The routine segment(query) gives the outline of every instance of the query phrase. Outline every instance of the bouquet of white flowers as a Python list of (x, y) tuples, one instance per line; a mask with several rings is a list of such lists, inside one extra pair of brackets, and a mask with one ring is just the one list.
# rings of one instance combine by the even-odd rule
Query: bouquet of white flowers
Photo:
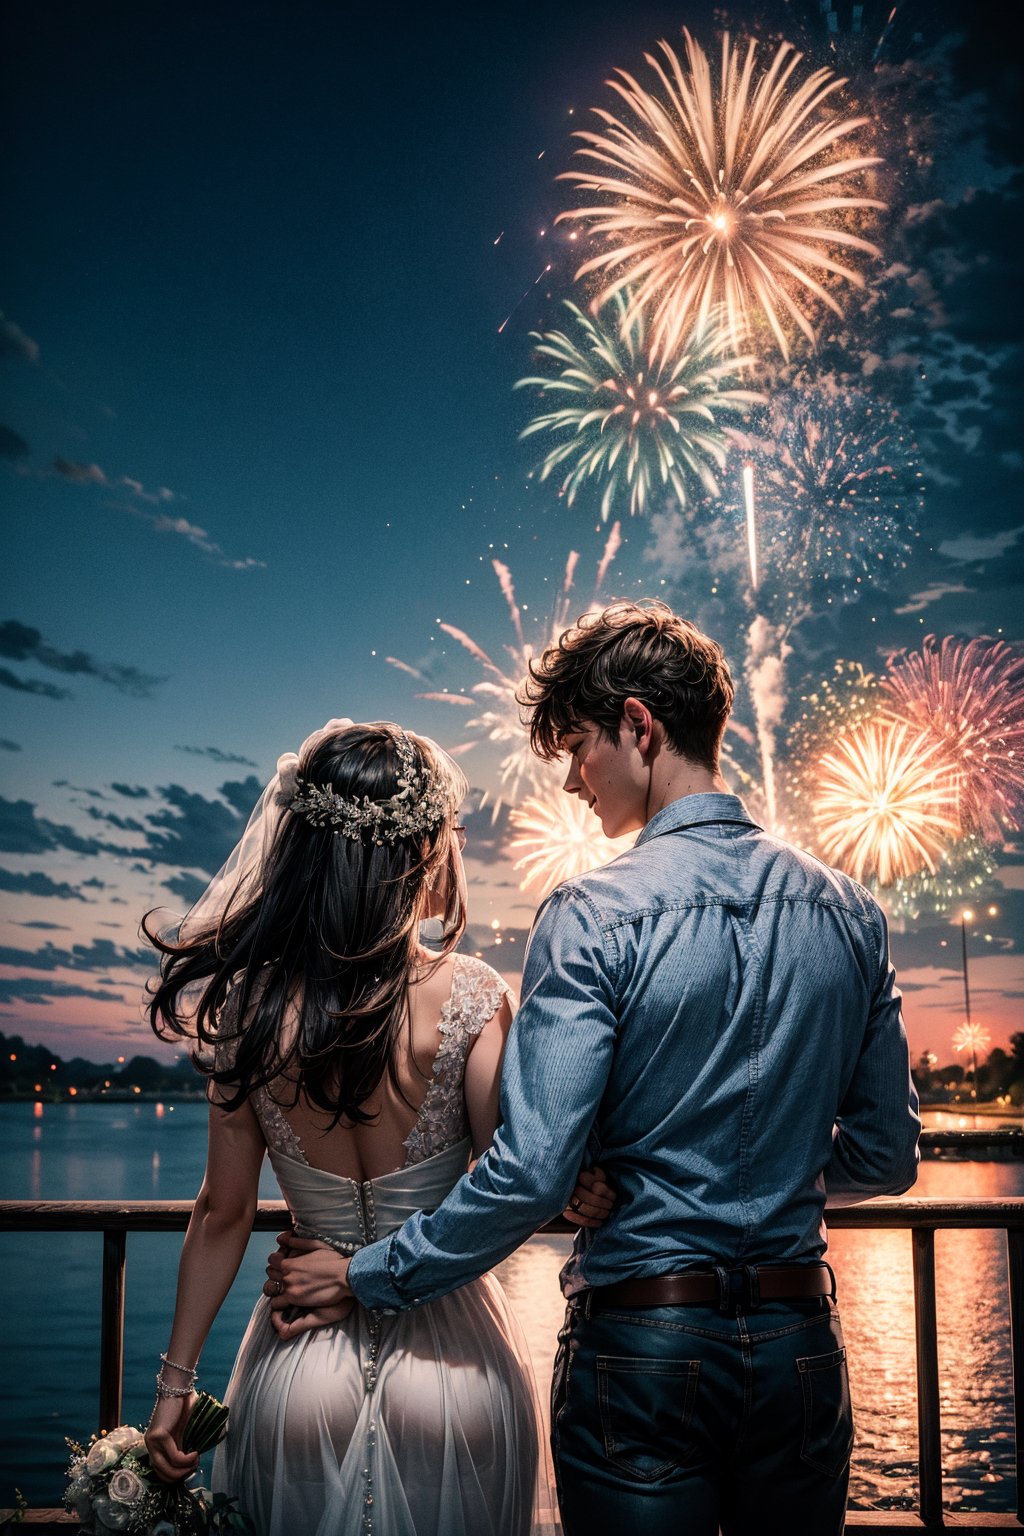
[[(71, 1455), (64, 1506), (79, 1519), (81, 1530), (100, 1536), (109, 1531), (122, 1531), (145, 1536), (206, 1536), (210, 1533), (252, 1532), (251, 1523), (235, 1508), (235, 1500), (201, 1487), (187, 1488), (184, 1482), (166, 1483), (157, 1478), (151, 1466), (142, 1431), (125, 1424), (104, 1435), (93, 1435), (87, 1446), (68, 1440)], [(186, 1426), (182, 1448), (202, 1454), (220, 1442), (227, 1430), (228, 1409), (208, 1393), (200, 1393)]]

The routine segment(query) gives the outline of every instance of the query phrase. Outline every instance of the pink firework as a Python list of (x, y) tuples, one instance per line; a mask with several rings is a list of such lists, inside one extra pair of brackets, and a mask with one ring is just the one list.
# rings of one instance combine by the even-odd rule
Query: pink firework
[(1024, 648), (984, 637), (968, 641), (928, 636), (920, 651), (902, 654), (893, 661), (881, 685), (889, 700), (886, 712), (893, 719), (909, 722), (943, 743), (962, 771), (960, 813), (966, 825), (979, 831), (988, 841), (1001, 842), (1009, 831), (1018, 831), (1024, 823)]

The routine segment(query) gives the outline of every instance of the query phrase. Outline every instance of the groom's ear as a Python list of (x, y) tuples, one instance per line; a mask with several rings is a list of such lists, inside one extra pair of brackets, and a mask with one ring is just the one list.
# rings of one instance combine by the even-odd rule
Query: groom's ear
[(654, 722), (653, 717), (648, 707), (635, 697), (631, 696), (625, 700), (623, 707), (623, 722), (632, 735), (641, 754), (645, 755), (651, 746)]

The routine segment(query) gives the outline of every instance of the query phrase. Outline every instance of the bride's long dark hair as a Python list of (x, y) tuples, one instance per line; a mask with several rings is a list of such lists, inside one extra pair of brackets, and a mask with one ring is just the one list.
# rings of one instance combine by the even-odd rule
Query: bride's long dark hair
[[(159, 1038), (189, 1037), (197, 1067), (222, 1087), (224, 1109), (237, 1109), (251, 1093), (284, 1073), (312, 1105), (351, 1125), (372, 1120), (362, 1107), (387, 1073), (398, 1089), (395, 1047), (407, 1016), (406, 993), (431, 888), (444, 892), (445, 907), (438, 962), (458, 945), (466, 924), (464, 874), (457, 854), (455, 822), (468, 785), (456, 765), (422, 738), (408, 734), (419, 770), (444, 784), (449, 811), (435, 831), (380, 845), (368, 831), (353, 839), (291, 811), (284, 812), (260, 872), (255, 894), (243, 892), (215, 924), (173, 937), (158, 933), (152, 912), (143, 919), (141, 932), (161, 953), (160, 976), (151, 989), (146, 1015)], [(403, 769), (396, 748), (396, 726), (372, 724), (347, 726), (314, 743), (298, 769), (304, 783), (326, 787), (348, 800), (383, 800), (396, 793)], [(238, 1040), (233, 1064), (212, 1065), (213, 1046), (226, 1039)], [(289, 1044), (283, 1041), (281, 1024), (288, 1005), (298, 1002), (298, 1025)], [(221, 1016), (230, 991), (232, 1008)]]

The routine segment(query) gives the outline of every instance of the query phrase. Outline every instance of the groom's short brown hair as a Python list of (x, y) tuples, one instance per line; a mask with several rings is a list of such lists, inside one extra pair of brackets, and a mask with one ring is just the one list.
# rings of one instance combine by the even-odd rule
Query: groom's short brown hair
[(643, 702), (663, 727), (671, 750), (712, 771), (717, 771), (721, 740), (734, 698), (734, 682), (720, 645), (658, 600), (616, 602), (602, 611), (584, 614), (529, 666), (529, 675), (517, 696), (528, 716), (532, 749), (547, 761), (560, 753), (564, 736), (589, 724), (596, 725), (608, 739), (617, 742), (625, 700), (631, 696)]

